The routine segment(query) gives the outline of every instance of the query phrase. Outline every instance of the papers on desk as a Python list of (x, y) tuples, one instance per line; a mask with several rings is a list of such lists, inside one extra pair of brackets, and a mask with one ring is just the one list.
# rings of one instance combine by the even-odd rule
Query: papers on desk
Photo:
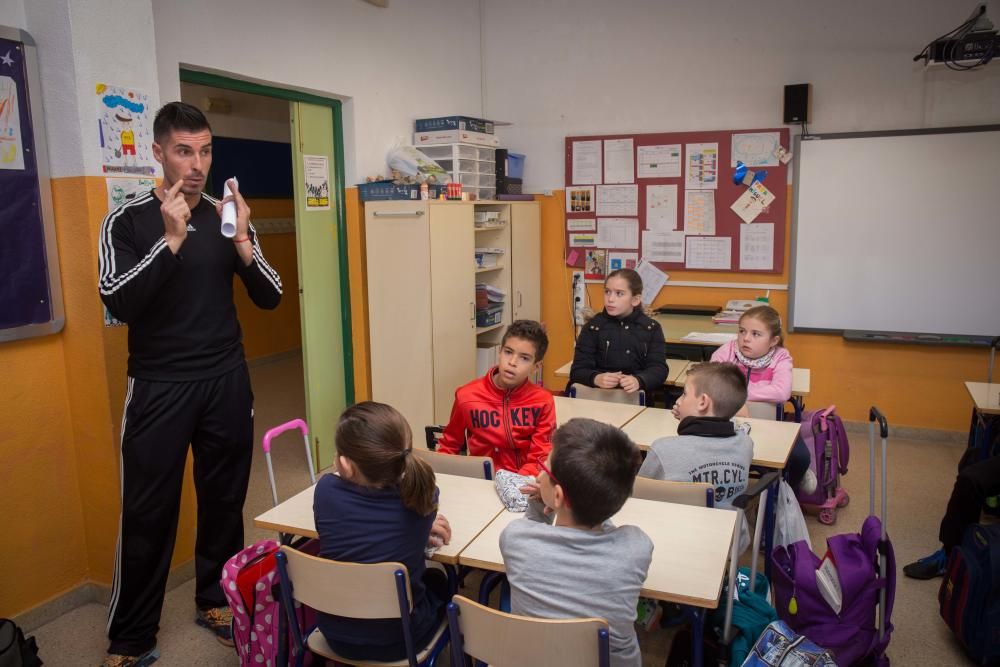
[(686, 342), (702, 343), (709, 344), (722, 345), (736, 339), (737, 333), (718, 333), (696, 332), (690, 332), (681, 339)]

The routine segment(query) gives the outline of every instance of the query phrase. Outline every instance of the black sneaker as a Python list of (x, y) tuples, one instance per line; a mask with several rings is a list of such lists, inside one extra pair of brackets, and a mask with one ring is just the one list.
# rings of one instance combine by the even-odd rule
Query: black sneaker
[(905, 575), (911, 578), (922, 580), (928, 580), (945, 575), (947, 560), (943, 549), (939, 549), (930, 555), (908, 565), (904, 566), (903, 570)]

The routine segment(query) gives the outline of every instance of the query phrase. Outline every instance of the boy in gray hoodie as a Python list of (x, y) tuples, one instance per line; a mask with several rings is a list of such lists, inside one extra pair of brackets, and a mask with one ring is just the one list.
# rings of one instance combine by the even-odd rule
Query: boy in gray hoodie
[(600, 617), (609, 623), (611, 666), (616, 667), (641, 667), (642, 659), (633, 624), (639, 593), (648, 571), (653, 548), (650, 538), (637, 526), (615, 526), (609, 519), (619, 511), (631, 494), (640, 458), (638, 447), (618, 428), (587, 419), (575, 418), (558, 428), (552, 439), (552, 449), (546, 461), (539, 461), (537, 484), (522, 489), (531, 494), (526, 516), (509, 524), (501, 534), (500, 545), (511, 590), (511, 611), (516, 614), (545, 618)]
[(700, 363), (688, 371), (683, 393), (674, 404), (673, 413), (680, 420), (677, 436), (654, 440), (638, 475), (662, 480), (709, 483), (715, 488), (715, 507), (731, 507), (732, 500), (744, 492), (747, 486), (754, 447), (746, 429), (735, 427), (732, 418), (746, 401), (747, 393), (745, 378), (733, 363)]

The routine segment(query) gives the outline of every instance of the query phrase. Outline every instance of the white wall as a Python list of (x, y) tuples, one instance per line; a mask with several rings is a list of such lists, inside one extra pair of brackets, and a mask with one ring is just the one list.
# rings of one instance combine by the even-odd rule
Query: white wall
[[(783, 85), (806, 82), (812, 83), (811, 132), (830, 132), (994, 123), (1000, 121), (1000, 61), (980, 71), (959, 73), (937, 67), (926, 70), (911, 59), (927, 42), (964, 22), (976, 3), (933, 0), (844, 0), (824, 3), (783, 0), (680, 2), (645, 0), (611, 3), (604, 0), (507, 0), (502, 3), (484, 3), (486, 116), (516, 123), (499, 131), (507, 147), (527, 154), (525, 189), (531, 191), (564, 186), (564, 139), (567, 135), (781, 126)], [(993, 1), (987, 15), (1000, 25), (1000, 2)]]
[(5, 25), (11, 27), (22, 29), (26, 28), (26, 21), (23, 4), (22, 0), (0, 0), (0, 25)]
[(31, 0), (25, 4), (27, 29), (37, 41), (51, 176), (102, 175), (98, 127), (98, 103), (95, 87), (98, 82), (142, 89), (150, 94), (153, 107), (158, 106), (158, 97), (150, 0)]
[[(182, 100), (197, 107), (203, 111), (212, 128), (213, 134), (217, 136), (289, 143), (291, 139), (290, 112), (289, 102), (279, 99), (188, 83), (182, 83), (180, 88)], [(217, 113), (207, 111), (204, 101), (208, 98), (227, 100), (231, 105), (231, 110), (227, 113)]]
[(198, 0), (174, 0), (154, 3), (156, 50), (161, 98), (166, 101), (179, 98), (178, 70), (181, 64), (284, 87), (296, 88), (345, 99), (345, 182), (352, 185), (367, 176), (386, 172), (385, 155), (396, 139), (410, 141), (415, 117), (456, 113), (481, 114), (479, 16), (478, 3), (467, 0), (393, 0), (387, 10), (356, 0), (218, 0), (208, 3)]

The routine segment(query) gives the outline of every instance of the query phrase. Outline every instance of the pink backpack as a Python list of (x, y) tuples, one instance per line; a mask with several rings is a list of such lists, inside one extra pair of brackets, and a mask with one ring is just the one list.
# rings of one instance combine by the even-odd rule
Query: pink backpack
[[(280, 605), (278, 587), (280, 583), (274, 555), (280, 546), (274, 539), (265, 539), (246, 547), (228, 560), (223, 569), (221, 583), (233, 614), (233, 640), (242, 667), (278, 667)], [(300, 628), (310, 629), (315, 624), (315, 612), (310, 609), (297, 606), (296, 611)], [(318, 540), (310, 540), (301, 546), (299, 550), (314, 554), (318, 553)], [(291, 637), (289, 632), (287, 636), (288, 647), (285, 654), (291, 656)], [(311, 664), (311, 654), (306, 654), (304, 664)]]

